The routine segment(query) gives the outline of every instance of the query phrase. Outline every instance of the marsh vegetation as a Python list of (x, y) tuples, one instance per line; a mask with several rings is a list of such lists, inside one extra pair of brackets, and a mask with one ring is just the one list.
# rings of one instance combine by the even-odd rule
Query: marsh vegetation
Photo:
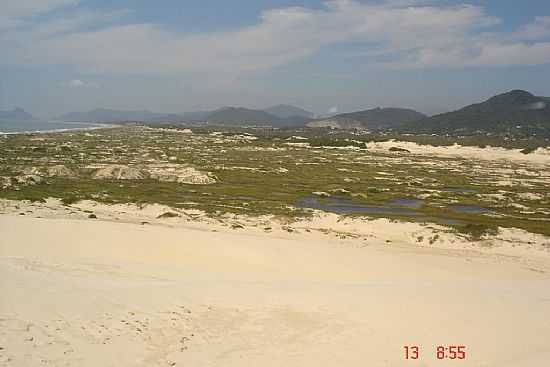
[[(202, 210), (214, 217), (228, 212), (253, 216), (269, 214), (291, 219), (312, 215), (308, 208), (318, 208), (331, 211), (331, 206), (344, 207), (343, 215), (393, 218), (402, 220), (436, 222), (475, 236), (479, 236), (498, 227), (515, 227), (550, 236), (550, 166), (521, 161), (483, 160), (415, 154), (399, 149), (369, 151), (369, 143), (374, 137), (366, 135), (340, 134), (318, 136), (317, 132), (236, 129), (222, 132), (209, 129), (186, 130), (139, 127), (127, 127), (83, 132), (0, 136), (0, 198), (42, 200), (49, 197), (59, 197), (66, 203), (87, 199), (108, 203), (160, 203), (176, 208), (194, 208)], [(434, 137), (426, 137), (426, 142), (433, 143)], [(312, 202), (315, 193), (324, 193)]]

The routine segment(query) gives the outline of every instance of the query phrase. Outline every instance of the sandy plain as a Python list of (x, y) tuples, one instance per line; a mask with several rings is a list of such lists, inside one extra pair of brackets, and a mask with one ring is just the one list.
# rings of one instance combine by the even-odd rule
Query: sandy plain
[[(522, 233), (507, 232), (490, 243), (470, 243), (448, 236), (434, 244), (416, 242), (419, 232), (429, 230), (417, 224), (386, 221), (346, 222), (329, 215), (295, 225), (292, 231), (275, 223), (267, 234), (264, 222), (246, 223), (241, 227), (230, 226), (232, 220), (213, 222), (186, 219), (185, 215), (175, 218), (157, 218), (166, 208), (152, 206), (141, 209), (84, 202), (67, 208), (52, 200), (42, 204), (2, 201), (0, 219), (0, 366), (502, 366), (545, 366), (550, 357), (550, 254), (546, 237), (525, 239)], [(465, 360), (437, 359), (436, 346), (465, 345)], [(419, 346), (419, 360), (404, 360), (404, 346)], [(362, 236), (342, 236), (347, 225)], [(99, 218), (89, 219), (85, 210), (92, 207)], [(326, 227), (342, 229), (336, 234), (320, 230)], [(526, 246), (516, 246), (523, 238)]]

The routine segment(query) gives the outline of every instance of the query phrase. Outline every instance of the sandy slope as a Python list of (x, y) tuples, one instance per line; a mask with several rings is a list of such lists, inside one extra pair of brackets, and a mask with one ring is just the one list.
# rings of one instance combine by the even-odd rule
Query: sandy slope
[(450, 146), (436, 146), (420, 144), (413, 142), (399, 141), (392, 140), (381, 142), (368, 142), (369, 151), (378, 152), (386, 152), (392, 147), (397, 147), (406, 149), (413, 154), (425, 155), (429, 155), (441, 157), (462, 158), (480, 160), (504, 160), (514, 162), (519, 162), (544, 165), (550, 165), (550, 148), (546, 147), (541, 147), (528, 154), (521, 153), (521, 149), (509, 149), (501, 147), (492, 147), (490, 146), (483, 148), (472, 146), (464, 146), (457, 144)]
[[(207, 228), (150, 226), (89, 220), (39, 219), (5, 214), (0, 217), (0, 366), (373, 366), (544, 366), (550, 358), (550, 273), (530, 269), (518, 257), (493, 255), (481, 251), (422, 248), (373, 242), (367, 245), (327, 238), (271, 235), (248, 231), (212, 231)], [(439, 361), (435, 359), (435, 346), (440, 345), (466, 345), (467, 357), (464, 361)], [(403, 361), (403, 345), (421, 346), (420, 361)]]

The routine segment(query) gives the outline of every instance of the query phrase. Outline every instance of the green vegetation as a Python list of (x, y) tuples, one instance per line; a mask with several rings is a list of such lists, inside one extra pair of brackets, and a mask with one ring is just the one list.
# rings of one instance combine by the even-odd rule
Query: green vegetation
[(321, 137), (317, 137), (309, 139), (308, 142), (312, 147), (356, 147), (362, 149), (367, 149), (367, 144), (363, 141), (359, 141), (347, 138), (341, 138), (329, 136), (325, 136)]
[(529, 154), (535, 151), (537, 149), (533, 147), (529, 147), (529, 148), (522, 149), (520, 152), (523, 154)]
[[(403, 134), (391, 131), (383, 132), (367, 132), (336, 130), (324, 128), (283, 129), (261, 128), (241, 128), (237, 127), (231, 128), (225, 127), (223, 132), (227, 136), (246, 133), (253, 133), (259, 140), (271, 143), (282, 140), (289, 139), (297, 135), (307, 138), (312, 141), (329, 137), (333, 140), (355, 140), (363, 142), (383, 142), (392, 140), (412, 142), (423, 145), (442, 146), (451, 146), (455, 144), (484, 148), (489, 147), (501, 147), (509, 149), (527, 149), (529, 153), (540, 147), (550, 147), (550, 137), (543, 137), (528, 135), (500, 133), (478, 133), (444, 134), (440, 135), (432, 134)], [(202, 135), (221, 130), (220, 128), (208, 127), (193, 128), (193, 133)], [(174, 127), (169, 124), (163, 127)], [(297, 142), (299, 140), (291, 140)]]
[[(220, 133), (211, 128), (193, 128), (193, 134), (141, 127), (127, 127), (89, 132), (73, 132), (33, 135), (13, 135), (0, 137), (0, 186), (4, 177), (12, 179), (23, 176), (33, 168), (43, 172), (55, 165), (62, 165), (75, 172), (74, 178), (42, 175), (43, 181), (37, 184), (17, 183), (0, 191), (0, 198), (38, 200), (50, 197), (59, 197), (67, 204), (86, 199), (109, 203), (157, 203), (179, 208), (194, 208), (203, 210), (213, 217), (226, 213), (244, 214), (253, 216), (269, 214), (290, 219), (312, 215), (309, 210), (296, 208), (298, 200), (311, 196), (313, 192), (327, 192), (334, 198), (348, 198), (352, 203), (383, 207), (395, 199), (421, 199), (423, 203), (414, 216), (395, 213), (382, 215), (370, 213), (370, 217), (385, 217), (413, 221), (424, 221), (445, 224), (472, 238), (478, 238), (500, 226), (521, 228), (536, 233), (550, 234), (548, 219), (550, 215), (550, 168), (540, 166), (534, 167), (522, 162), (480, 161), (388, 152), (372, 152), (365, 148), (366, 142), (395, 138), (388, 135), (357, 134), (319, 129), (282, 130), (268, 129), (226, 129)], [(92, 179), (96, 170), (106, 163), (142, 168), (158, 164), (193, 167), (217, 177), (216, 184), (196, 185), (160, 181), (148, 178), (136, 180)], [(457, 142), (457, 138), (432, 136), (405, 136), (409, 140), (431, 145), (450, 145)], [(462, 212), (451, 209), (450, 204), (474, 205), (488, 209), (489, 213)], [(334, 149), (323, 147), (355, 146), (363, 149)], [(481, 143), (472, 136), (470, 142)], [(490, 141), (484, 141), (489, 145), (497, 145)]]

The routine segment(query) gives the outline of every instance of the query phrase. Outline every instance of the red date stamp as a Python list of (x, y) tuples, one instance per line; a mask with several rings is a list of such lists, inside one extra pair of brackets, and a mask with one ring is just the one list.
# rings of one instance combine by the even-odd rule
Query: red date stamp
[[(466, 346), (462, 345), (440, 345), (435, 347), (434, 355), (436, 359), (441, 360), (465, 360), (467, 357)], [(407, 360), (417, 360), (421, 358), (421, 348), (416, 345), (403, 345), (404, 353), (404, 358)]]

